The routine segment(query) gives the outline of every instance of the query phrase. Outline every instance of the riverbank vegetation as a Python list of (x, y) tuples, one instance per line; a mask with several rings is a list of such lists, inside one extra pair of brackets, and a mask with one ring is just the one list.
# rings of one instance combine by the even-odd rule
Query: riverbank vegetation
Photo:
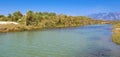
[(8, 14), (8, 16), (0, 15), (0, 21), (8, 21), (15, 22), (19, 23), (19, 25), (15, 25), (11, 24), (7, 25), (0, 25), (0, 31), (6, 32), (13, 31), (21, 31), (30, 30), (39, 29), (48, 28), (52, 28), (67, 27), (80, 26), (89, 25), (96, 24), (100, 24), (105, 21), (99, 20), (93, 20), (90, 18), (83, 16), (69, 16), (62, 14), (57, 15), (56, 13), (50, 12), (37, 12), (29, 11), (24, 15), (19, 11), (17, 11), (11, 14)]
[(113, 24), (113, 28), (114, 26), (113, 30), (112, 41), (116, 43), (116, 44), (120, 44), (120, 21), (119, 23)]

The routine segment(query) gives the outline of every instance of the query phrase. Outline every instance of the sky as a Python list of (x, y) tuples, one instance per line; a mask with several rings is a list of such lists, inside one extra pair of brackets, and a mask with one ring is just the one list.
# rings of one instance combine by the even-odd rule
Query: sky
[(38, 11), (43, 12), (54, 12), (58, 14), (74, 15), (75, 16), (87, 15), (95, 13), (110, 12), (120, 12), (120, 0), (0, 0), (0, 14), (6, 15), (10, 13), (13, 13), (15, 11), (20, 11), (24, 14), (29, 10), (33, 10), (35, 12), (40, 12)]

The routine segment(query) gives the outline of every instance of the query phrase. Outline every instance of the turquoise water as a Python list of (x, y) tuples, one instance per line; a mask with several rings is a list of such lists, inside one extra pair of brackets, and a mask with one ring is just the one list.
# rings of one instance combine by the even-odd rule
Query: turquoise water
[(41, 31), (31, 31), (21, 32), (5, 33), (1, 33), (0, 36), (0, 57), (120, 57), (120, 46), (115, 44), (111, 41), (112, 31), (111, 33), (112, 26), (110, 25), (90, 25), (92, 26), (87, 26), (71, 28), (52, 29), (49, 29)]

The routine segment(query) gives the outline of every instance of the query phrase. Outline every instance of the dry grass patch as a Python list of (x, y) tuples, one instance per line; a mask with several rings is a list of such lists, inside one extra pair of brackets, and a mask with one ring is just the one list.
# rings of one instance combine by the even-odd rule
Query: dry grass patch
[(9, 24), (5, 24), (7, 25), (0, 25), (0, 32), (6, 32), (17, 31), (21, 31), (26, 30), (26, 26), (22, 25)]
[(120, 44), (120, 23), (115, 24), (113, 25), (114, 27), (115, 28), (111, 31), (113, 31), (112, 40), (114, 42), (117, 44)]

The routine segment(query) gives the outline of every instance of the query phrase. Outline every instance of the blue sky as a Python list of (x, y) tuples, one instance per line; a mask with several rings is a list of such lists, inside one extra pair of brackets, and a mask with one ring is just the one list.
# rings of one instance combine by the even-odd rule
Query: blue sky
[(58, 14), (59, 14), (63, 13), (61, 14), (74, 15), (86, 15), (95, 13), (104, 12), (120, 12), (120, 0), (0, 0), (0, 14), (8, 15), (6, 14), (11, 13), (15, 11), (21, 11), (24, 15), (28, 10), (32, 10), (36, 12), (36, 11), (47, 12), (54, 12)]

